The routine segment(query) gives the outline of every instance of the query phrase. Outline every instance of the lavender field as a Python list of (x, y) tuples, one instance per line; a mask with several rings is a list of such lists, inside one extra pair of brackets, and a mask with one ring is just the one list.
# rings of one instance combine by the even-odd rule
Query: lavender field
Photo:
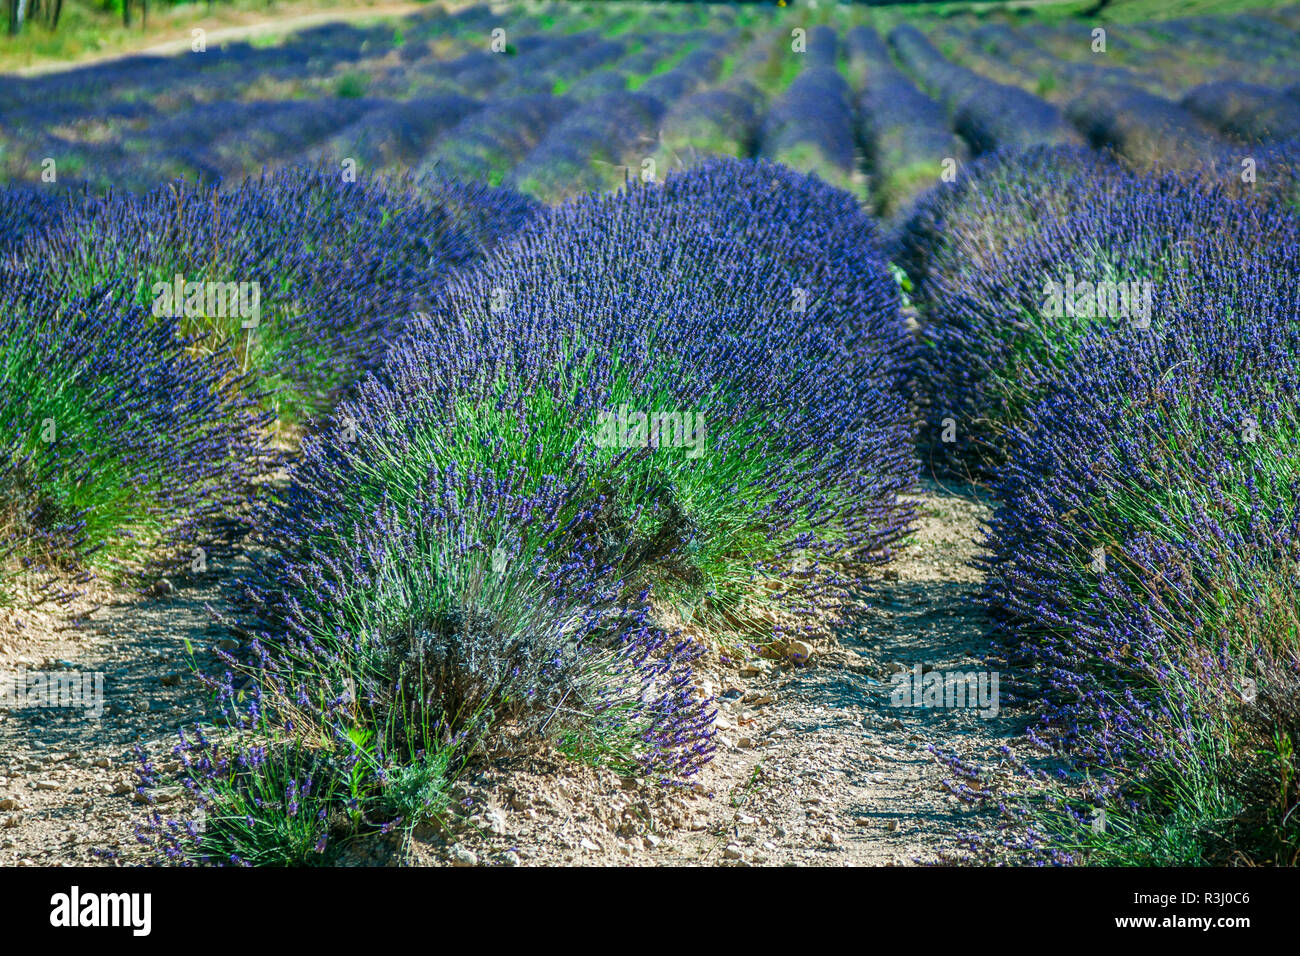
[(192, 32), (188, 48), (0, 78), (0, 865), (401, 866), (915, 865), (1295, 867), (1300, 855), (1300, 6), (1192, 3), (1184, 16), (1130, 3), (718, 4), (613, 2), (445, 3), (249, 37)]

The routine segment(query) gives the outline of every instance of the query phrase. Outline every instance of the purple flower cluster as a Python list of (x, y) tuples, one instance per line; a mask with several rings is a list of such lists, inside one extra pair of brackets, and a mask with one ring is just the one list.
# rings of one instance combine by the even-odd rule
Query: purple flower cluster
[(26, 234), (44, 226), (53, 215), (56, 203), (50, 194), (35, 187), (29, 187), (22, 184), (14, 184), (0, 189), (0, 258), (21, 244)]
[[(497, 202), (492, 190), (468, 190), (463, 203), (446, 201), (457, 190), (444, 186), (441, 202), (400, 182), (385, 184), (363, 173), (351, 181), (340, 169), (297, 168), (246, 182), (230, 191), (183, 183), (140, 195), (113, 194), (77, 200), (48, 233), (30, 237), (21, 258), (54, 289), (87, 290), (115, 276), (127, 275), (137, 284), (127, 292), (140, 305), (155, 305), (155, 284), (175, 281), (258, 284), (261, 310), (255, 323), (224, 313), (184, 318), (190, 333), (204, 336), (206, 347), (231, 354), (237, 367), (253, 369), (269, 404), (298, 419), (329, 408), (332, 397), (375, 365), (392, 325), (433, 289), (449, 269), (472, 261), (481, 251), (478, 241), (459, 227), (470, 209)], [(499, 209), (523, 218), (528, 211), (503, 195)]]
[(574, 108), (574, 101), (544, 93), (494, 101), (490, 108), (474, 112), (444, 136), (422, 160), (416, 171), (436, 170), (448, 177), (485, 182), (500, 183), (508, 172), (536, 147), (551, 128)]
[[(1045, 389), (1073, 363), (1074, 344), (1091, 328), (1123, 329), (1136, 336), (1152, 324), (1151, 303), (1163, 288), (1176, 292), (1177, 267), (1191, 263), (1225, 270), (1288, 232), (1288, 216), (1197, 189), (1171, 177), (1152, 179), (1122, 175), (1093, 177), (1087, 174), (1057, 175), (1051, 182), (1053, 202), (1036, 210), (1034, 220), (1022, 223), (1012, 243), (991, 242), (978, 251), (959, 247), (943, 268), (930, 270), (925, 285), (920, 379), (928, 390), (926, 430), (936, 468), (958, 472), (968, 467), (980, 475), (1003, 459), (1007, 437)], [(967, 214), (982, 217), (981, 203), (997, 196), (987, 193)]]
[[(651, 601), (662, 586), (701, 573), (696, 558), (722, 533), (729, 558), (740, 545), (783, 561), (797, 551), (839, 561), (879, 562), (906, 528), (909, 513), (896, 497), (915, 479), (902, 385), (909, 344), (871, 223), (849, 196), (772, 165), (719, 161), (664, 183), (569, 203), (530, 225), (478, 270), (455, 276), (426, 319), (412, 324), (378, 371), (334, 414), (333, 425), (307, 440), (289, 487), (260, 517), (268, 553), (239, 591), (253, 631), (263, 635), (251, 658), (265, 699), (279, 712), (311, 710), (331, 726), (362, 704), (369, 725), (408, 728), (394, 745), (415, 747), (409, 728), (433, 729), (445, 741), (499, 747), (545, 734), (582, 753), (602, 746), (668, 776), (687, 776), (711, 753), (709, 708), (690, 689), (693, 646), (651, 624)], [(599, 414), (624, 400), (700, 412), (712, 438), (697, 461), (658, 446), (609, 449), (593, 439)]]
[(918, 29), (904, 23), (890, 32), (888, 40), (902, 65), (946, 107), (955, 130), (968, 142), (973, 152), (982, 153), (998, 148), (1018, 148), (1069, 143), (1078, 140), (1057, 107), (1024, 90), (991, 81), (970, 70), (949, 62)]
[(838, 65), (839, 51), (839, 40), (834, 28), (824, 24), (812, 27), (808, 33), (806, 54), (809, 66), (836, 69)]
[(544, 200), (555, 199), (603, 189), (622, 181), (625, 167), (634, 166), (653, 153), (664, 108), (658, 99), (639, 92), (617, 92), (600, 96), (572, 111), (548, 131), (543, 139), (512, 172), (507, 180), (510, 185)]
[(169, 570), (196, 557), (216, 561), (226, 554), (240, 532), (238, 519), (254, 481), (265, 477), (277, 464), (257, 436), (267, 423), (243, 391), (243, 379), (225, 356), (194, 356), (177, 322), (167, 317), (154, 320), (142, 309), (124, 304), (122, 291), (106, 284), (83, 295), (56, 294), (34, 275), (14, 271), (0, 280), (0, 337), (4, 343), (5, 375), (0, 387), (0, 509), (3, 513), (0, 555), (6, 579), (3, 602), (69, 599), (88, 567), (131, 574)]
[(1180, 104), (1202, 120), (1212, 124), (1234, 141), (1246, 143), (1300, 138), (1300, 102), (1273, 88), (1237, 81), (1221, 81), (1200, 85), (1184, 94)]
[(963, 162), (967, 154), (965, 143), (950, 130), (943, 106), (922, 92), (892, 62), (888, 47), (876, 32), (866, 27), (855, 27), (847, 36), (849, 71), (861, 92), (857, 101), (858, 131), (874, 181), (873, 190), (879, 212), (889, 217), (900, 213), (918, 194), (939, 183), (945, 160)]
[(850, 186), (855, 163), (855, 141), (852, 91), (843, 76), (833, 68), (809, 64), (770, 108), (761, 133), (758, 154), (765, 159), (816, 172), (829, 182), (842, 187)]
[(1300, 227), (1280, 216), (1260, 232), (1262, 256), (1233, 259), (1209, 255), (1169, 264), (1148, 330), (1094, 331), (1077, 347), (1046, 394), (1012, 436), (1013, 451), (996, 484), (1001, 506), (989, 525), (988, 592), (998, 644), (1029, 675), (1021, 695), (1038, 699), (1045, 743), (1069, 748), (1074, 758), (1094, 769), (1102, 796), (1114, 782), (1159, 764), (1191, 779), (1205, 773), (1236, 773), (1223, 764), (1203, 764), (1216, 752), (1226, 759), (1241, 729), (1263, 716), (1268, 735), (1297, 731), (1290, 723), (1267, 726), (1279, 702), (1293, 711), (1297, 693), (1297, 598), (1300, 594), (1300, 475), (1293, 450), (1300, 428), (1294, 397), (1300, 393), (1300, 302), (1292, 280), (1300, 253)]
[(1026, 150), (1003, 150), (962, 166), (952, 182), (940, 182), (917, 202), (890, 237), (890, 258), (905, 270), (914, 288), (913, 295), (924, 307), (932, 274), (955, 274), (1011, 243), (1040, 222), (1064, 215), (1086, 199), (1090, 190), (1103, 188), (1124, 170), (1106, 154), (1087, 149), (1056, 147)]
[(352, 159), (360, 169), (397, 171), (409, 167), (419, 160), (436, 140), (478, 109), (479, 103), (469, 98), (453, 94), (416, 97), (368, 112), (309, 153), (312, 158), (327, 161), (336, 168), (343, 160)]
[(1217, 136), (1211, 127), (1200, 120), (1180, 104), (1137, 88), (1116, 84), (1091, 88), (1073, 98), (1066, 107), (1068, 117), (1094, 146), (1112, 148), (1136, 166), (1147, 169), (1180, 165), (1215, 145)]

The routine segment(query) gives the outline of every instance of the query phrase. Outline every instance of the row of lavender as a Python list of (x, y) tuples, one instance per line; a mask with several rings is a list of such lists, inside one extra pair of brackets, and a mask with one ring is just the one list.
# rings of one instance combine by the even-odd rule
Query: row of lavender
[(335, 171), (312, 169), (251, 181), (227, 193), (199, 185), (162, 187), (144, 195), (79, 196), (55, 202), (39, 189), (12, 186), (0, 192), (0, 287), (4, 298), (3, 479), (3, 603), (10, 604), (74, 597), (70, 575), (145, 578), (191, 565), (197, 570), (218, 565), (243, 533), (242, 519), (254, 487), (277, 470), (284, 436), (309, 425), (374, 362), (406, 312), (430, 293), (448, 270), (468, 263), (532, 212), (524, 198), (445, 182), (418, 192), (397, 183), (387, 189), (366, 176), (348, 183)]
[[(455, 274), (394, 342), (381, 365), (305, 440), (286, 487), (261, 498), (252, 517), (262, 551), (232, 592), (234, 630), (246, 643), (209, 682), (237, 734), (222, 744), (199, 730), (181, 739), (182, 779), (206, 814), (206, 830), (154, 813), (146, 837), (177, 861), (297, 864), (329, 858), (361, 838), (404, 832), (446, 807), (454, 776), (468, 762), (549, 747), (578, 760), (669, 782), (687, 780), (711, 757), (713, 708), (695, 689), (690, 666), (704, 638), (785, 644), (814, 637), (864, 570), (885, 561), (911, 518), (899, 497), (916, 479), (905, 384), (913, 349), (872, 223), (851, 195), (771, 164), (728, 161), (539, 213), (480, 267)], [(793, 624), (772, 626), (774, 608), (790, 611)], [(145, 761), (145, 791), (161, 780)]]
[(1300, 848), (1300, 822), (1294, 819), (1300, 733), (1300, 428), (1300, 297), (1293, 280), (1300, 263), (1300, 223), (1293, 208), (1300, 180), (1294, 142), (1259, 154), (1259, 179), (1247, 196), (1203, 184), (1204, 176), (1137, 175), (1092, 152), (1056, 148), (992, 156), (926, 202), (905, 243), (923, 318), (920, 384), (927, 413), (928, 458), (937, 470), (987, 479), (1000, 503), (987, 531), (986, 594), (999, 665), (1017, 676), (1012, 691), (1038, 711), (1035, 744), (1066, 763), (1046, 805), (1033, 808), (1031, 842), (1046, 830), (1048, 859), (1156, 864), (1293, 863)]
[[(1130, 161), (1145, 168), (1187, 165), (1206, 150), (1265, 141), (1291, 140), (1300, 134), (1300, 97), (1296, 97), (1296, 74), (1283, 51), (1300, 52), (1300, 32), (1279, 23), (1270, 23), (1268, 48), (1236, 42), (1234, 37), (1263, 29), (1257, 17), (1240, 16), (1201, 22), (1169, 21), (1150, 28), (1109, 26), (1093, 34), (1081, 26), (1065, 32), (1040, 29), (1018, 30), (1006, 25), (987, 25), (974, 30), (943, 29), (935, 33), (964, 65), (1034, 91), (1063, 110), (1068, 121), (1094, 146), (1114, 149)], [(1216, 63), (1213, 67), (1197, 66), (1208, 58)], [(1051, 53), (1034, 38), (1053, 44)]]
[[(235, 44), (171, 58), (140, 58), (46, 78), (2, 80), (7, 107), (0, 125), (7, 173), (14, 178), (143, 189), (174, 177), (235, 180), (268, 164), (325, 158), (371, 170), (438, 166), (449, 175), (502, 181), (561, 119), (587, 109), (587, 126), (607, 111), (624, 120), (587, 133), (586, 166), (623, 163), (628, 152), (650, 155), (659, 114), (717, 73), (726, 43), (718, 36), (695, 29), (701, 17), (696, 11), (632, 18), (629, 25), (654, 28), (605, 40), (579, 14), (498, 17), (483, 7), (450, 15), (410, 17), (398, 29), (329, 27), (298, 34), (278, 47), (256, 48)], [(625, 88), (649, 75), (635, 98)], [(532, 163), (544, 163), (555, 149), (547, 146)], [(446, 59), (444, 51), (471, 50)]]
[[(1108, 54), (1069, 58), (1090, 40), (1082, 27), (945, 26), (929, 31), (946, 55), (914, 26), (897, 27), (884, 42), (862, 25), (839, 35), (830, 26), (771, 26), (732, 9), (673, 6), (644, 15), (622, 8), (597, 16), (571, 9), (427, 11), (389, 28), (321, 27), (266, 48), (235, 44), (177, 58), (141, 58), (46, 78), (0, 80), (8, 107), (0, 121), (3, 161), (10, 176), (143, 188), (177, 176), (233, 180), (267, 165), (321, 158), (373, 171), (418, 168), (495, 184), (514, 183), (548, 200), (615, 185), (624, 177), (684, 166), (710, 154), (757, 155), (817, 173), (834, 184), (865, 194), (864, 166), (877, 210), (892, 214), (970, 153), (1031, 144), (1082, 141), (1113, 149), (1142, 165), (1175, 163), (1208, 147), (1291, 136), (1300, 124), (1281, 54), (1297, 37), (1286, 23), (1242, 17), (1160, 24), (1158, 29), (1221, 65), (1196, 74), (1216, 81), (1170, 96), (1169, 70), (1128, 65), (1158, 28), (1110, 28)], [(1229, 67), (1277, 87), (1221, 79)]]

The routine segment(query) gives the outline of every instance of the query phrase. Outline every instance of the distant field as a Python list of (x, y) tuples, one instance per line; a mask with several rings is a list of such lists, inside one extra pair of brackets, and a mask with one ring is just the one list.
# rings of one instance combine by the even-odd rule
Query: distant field
[[(1009, 12), (967, 4), (793, 8), (603, 3), (445, 13), (441, 8), (379, 23), (322, 25), (288, 34), (214, 40), (200, 52), (126, 58), (57, 75), (0, 80), (8, 106), (0, 123), (0, 177), (33, 183), (54, 169), (61, 184), (136, 189), (177, 176), (227, 180), (307, 159), (351, 160), (368, 171), (435, 168), (496, 183), (510, 182), (546, 200), (611, 186), (653, 163), (662, 173), (708, 155), (764, 156), (813, 171), (889, 213), (936, 179), (944, 162), (1010, 145), (1072, 141), (1116, 148), (1139, 163), (1178, 162), (1188, 150), (1219, 149), (1233, 140), (1233, 124), (1222, 116), (1190, 113), (1181, 99), (1192, 87), (1231, 79), (1282, 92), (1300, 83), (1295, 57), (1295, 8), (1229, 16), (1129, 22), (1148, 9), (1139, 3), (1106, 5), (1105, 16), (1124, 14), (1125, 23), (1110, 26), (1106, 52), (1094, 51), (1089, 22), (1072, 16), (1084, 5), (1062, 3)], [(1124, 117), (1134, 109), (1158, 117), (1155, 129), (1136, 130)], [(505, 37), (494, 53), (493, 30)]]

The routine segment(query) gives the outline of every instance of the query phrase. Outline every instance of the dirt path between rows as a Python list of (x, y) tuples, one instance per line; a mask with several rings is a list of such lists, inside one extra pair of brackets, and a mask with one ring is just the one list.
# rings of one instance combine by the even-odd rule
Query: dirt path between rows
[[(80, 676), (87, 685), (97, 675), (102, 687), (102, 714), (96, 718), (92, 692), (82, 707), (17, 706), (0, 705), (0, 865), (57, 865), (147, 860), (134, 836), (135, 820), (141, 815), (133, 751), (136, 745), (161, 758), (165, 768), (176, 766), (168, 756), (177, 729), (203, 719), (208, 702), (191, 673), (190, 661), (208, 669), (217, 663), (216, 649), (228, 636), (204, 607), (219, 600), (219, 576), (216, 568), (206, 578), (151, 598), (111, 591), (96, 596), (103, 606), (69, 616), (10, 610), (0, 611), (0, 691), (18, 675)], [(160, 802), (179, 797), (179, 792), (162, 792)]]
[[(347, 856), (352, 864), (893, 865), (962, 861), (961, 835), (989, 831), (997, 822), (990, 808), (964, 804), (949, 789), (954, 773), (932, 748), (987, 766), (1018, 731), (1012, 714), (985, 717), (977, 710), (893, 707), (890, 675), (904, 670), (978, 670), (984, 623), (972, 600), (979, 578), (969, 563), (987, 506), (968, 490), (950, 491), (931, 484), (916, 496), (919, 518), (916, 534), (857, 605), (834, 641), (823, 643), (806, 668), (763, 659), (727, 665), (714, 653), (703, 666), (708, 691), (719, 696), (719, 752), (693, 791), (628, 784), (612, 773), (546, 757), (487, 770), (463, 784), (458, 796), (465, 815), (445, 828), (427, 828), (402, 847), (371, 842)], [(204, 717), (204, 700), (186, 665), (191, 648), (199, 665), (211, 664), (223, 634), (204, 606), (219, 601), (216, 577), (155, 598), (124, 595), (73, 624), (8, 612), (0, 648), (0, 684), (17, 670), (103, 674), (105, 713), (97, 720), (80, 711), (0, 706), (0, 866), (147, 862), (134, 837), (134, 822), (144, 811), (136, 796), (132, 749), (137, 743), (166, 762), (177, 729)]]

